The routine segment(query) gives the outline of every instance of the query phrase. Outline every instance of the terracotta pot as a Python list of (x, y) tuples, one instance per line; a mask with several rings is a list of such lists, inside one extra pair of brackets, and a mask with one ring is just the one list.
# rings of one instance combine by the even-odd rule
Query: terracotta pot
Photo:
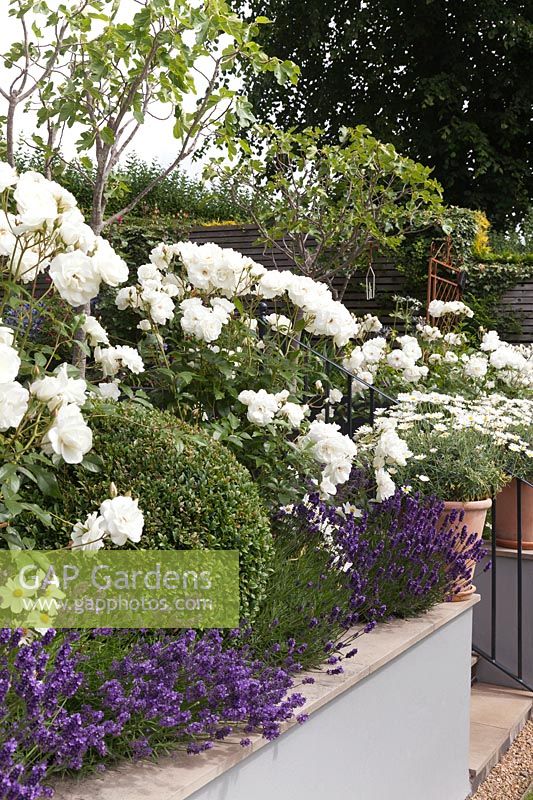
[[(453, 510), (464, 511), (463, 520), (457, 519), (453, 524), (449, 524), (450, 531), (454, 534), (466, 526), (468, 535), (475, 534), (477, 540), (481, 540), (486, 520), (487, 513), (493, 501), (489, 498), (480, 501), (462, 502), (456, 502), (452, 501), (444, 503), (444, 509), (439, 518), (437, 525), (437, 530), (446, 524), (450, 514)], [(469, 578), (458, 581), (454, 588), (460, 590), (452, 592), (451, 599), (455, 601), (462, 601), (468, 599), (475, 591), (475, 587), (472, 582), (476, 565), (474, 561), (468, 561), (470, 571)], [(461, 545), (457, 544), (458, 549), (461, 550)]]
[[(505, 487), (496, 495), (494, 522), (496, 537), (496, 542), (499, 546), (512, 549), (516, 549), (518, 545), (517, 518), (517, 482), (515, 478)], [(522, 482), (521, 492), (522, 547), (526, 550), (533, 550), (533, 487)]]

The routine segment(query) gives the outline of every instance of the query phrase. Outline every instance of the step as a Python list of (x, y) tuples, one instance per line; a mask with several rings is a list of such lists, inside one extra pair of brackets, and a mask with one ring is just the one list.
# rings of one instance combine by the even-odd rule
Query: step
[(471, 689), (471, 711), (469, 768), (471, 785), (473, 793), (485, 779), (491, 770), (500, 760), (532, 714), (533, 702), (533, 694), (523, 691), (476, 682)]

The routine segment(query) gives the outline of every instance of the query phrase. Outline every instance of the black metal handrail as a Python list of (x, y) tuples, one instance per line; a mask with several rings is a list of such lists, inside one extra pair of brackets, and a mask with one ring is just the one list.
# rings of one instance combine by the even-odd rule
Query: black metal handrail
[(498, 597), (497, 582), (497, 548), (495, 523), (496, 497), (493, 497), (492, 514), (491, 545), (491, 600), (490, 653), (474, 643), (471, 647), (475, 653), (528, 691), (533, 691), (533, 685), (524, 679), (523, 638), (523, 529), (522, 511), (523, 507), (522, 494), (524, 485), (533, 488), (533, 485), (529, 481), (509, 473), (516, 482), (516, 516), (517, 520), (516, 577), (517, 623), (517, 639), (516, 664), (514, 668), (504, 664), (499, 660), (497, 652), (497, 601)]

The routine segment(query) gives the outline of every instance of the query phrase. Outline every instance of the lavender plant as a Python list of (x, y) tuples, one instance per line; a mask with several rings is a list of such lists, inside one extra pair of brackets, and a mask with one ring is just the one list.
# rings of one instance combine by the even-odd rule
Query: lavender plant
[(42, 639), (21, 645), (21, 631), (0, 631), (0, 715), (3, 721), (0, 737), (0, 799), (5, 800), (33, 800), (54, 795), (47, 783), (52, 776), (70, 770), (100, 767), (120, 757), (141, 758), (179, 744), (193, 754), (212, 748), (214, 742), (238, 731), (243, 747), (249, 743), (248, 734), (260, 731), (268, 740), (278, 737), (281, 723), (293, 717), (305, 700), (300, 693), (292, 692), (293, 680), (287, 671), (258, 661), (236, 630), (228, 645), (219, 631), (214, 630), (198, 636), (193, 630), (178, 633), (99, 631), (81, 636), (74, 632), (64, 635), (49, 631)]

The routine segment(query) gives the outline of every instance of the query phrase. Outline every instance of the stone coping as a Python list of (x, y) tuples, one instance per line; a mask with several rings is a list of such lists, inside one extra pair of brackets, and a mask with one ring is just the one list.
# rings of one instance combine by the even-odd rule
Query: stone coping
[[(156, 800), (183, 800), (269, 743), (258, 734), (250, 736), (252, 745), (243, 749), (239, 744), (240, 736), (230, 737), (203, 754), (188, 756), (181, 750), (153, 761), (143, 761), (138, 763), (124, 762), (99, 774), (81, 779), (69, 778), (55, 784), (55, 800)], [(468, 601), (438, 604), (422, 616), (407, 620), (396, 620), (378, 625), (373, 631), (360, 637), (356, 643), (358, 651), (356, 656), (343, 662), (344, 674), (334, 676), (318, 671), (311, 673), (316, 683), (301, 688), (307, 699), (306, 705), (298, 712), (311, 715), (323, 706), (390, 662), (404, 652), (473, 607), (480, 600), (479, 595), (474, 595)], [(282, 734), (297, 723), (293, 721), (284, 725)]]

